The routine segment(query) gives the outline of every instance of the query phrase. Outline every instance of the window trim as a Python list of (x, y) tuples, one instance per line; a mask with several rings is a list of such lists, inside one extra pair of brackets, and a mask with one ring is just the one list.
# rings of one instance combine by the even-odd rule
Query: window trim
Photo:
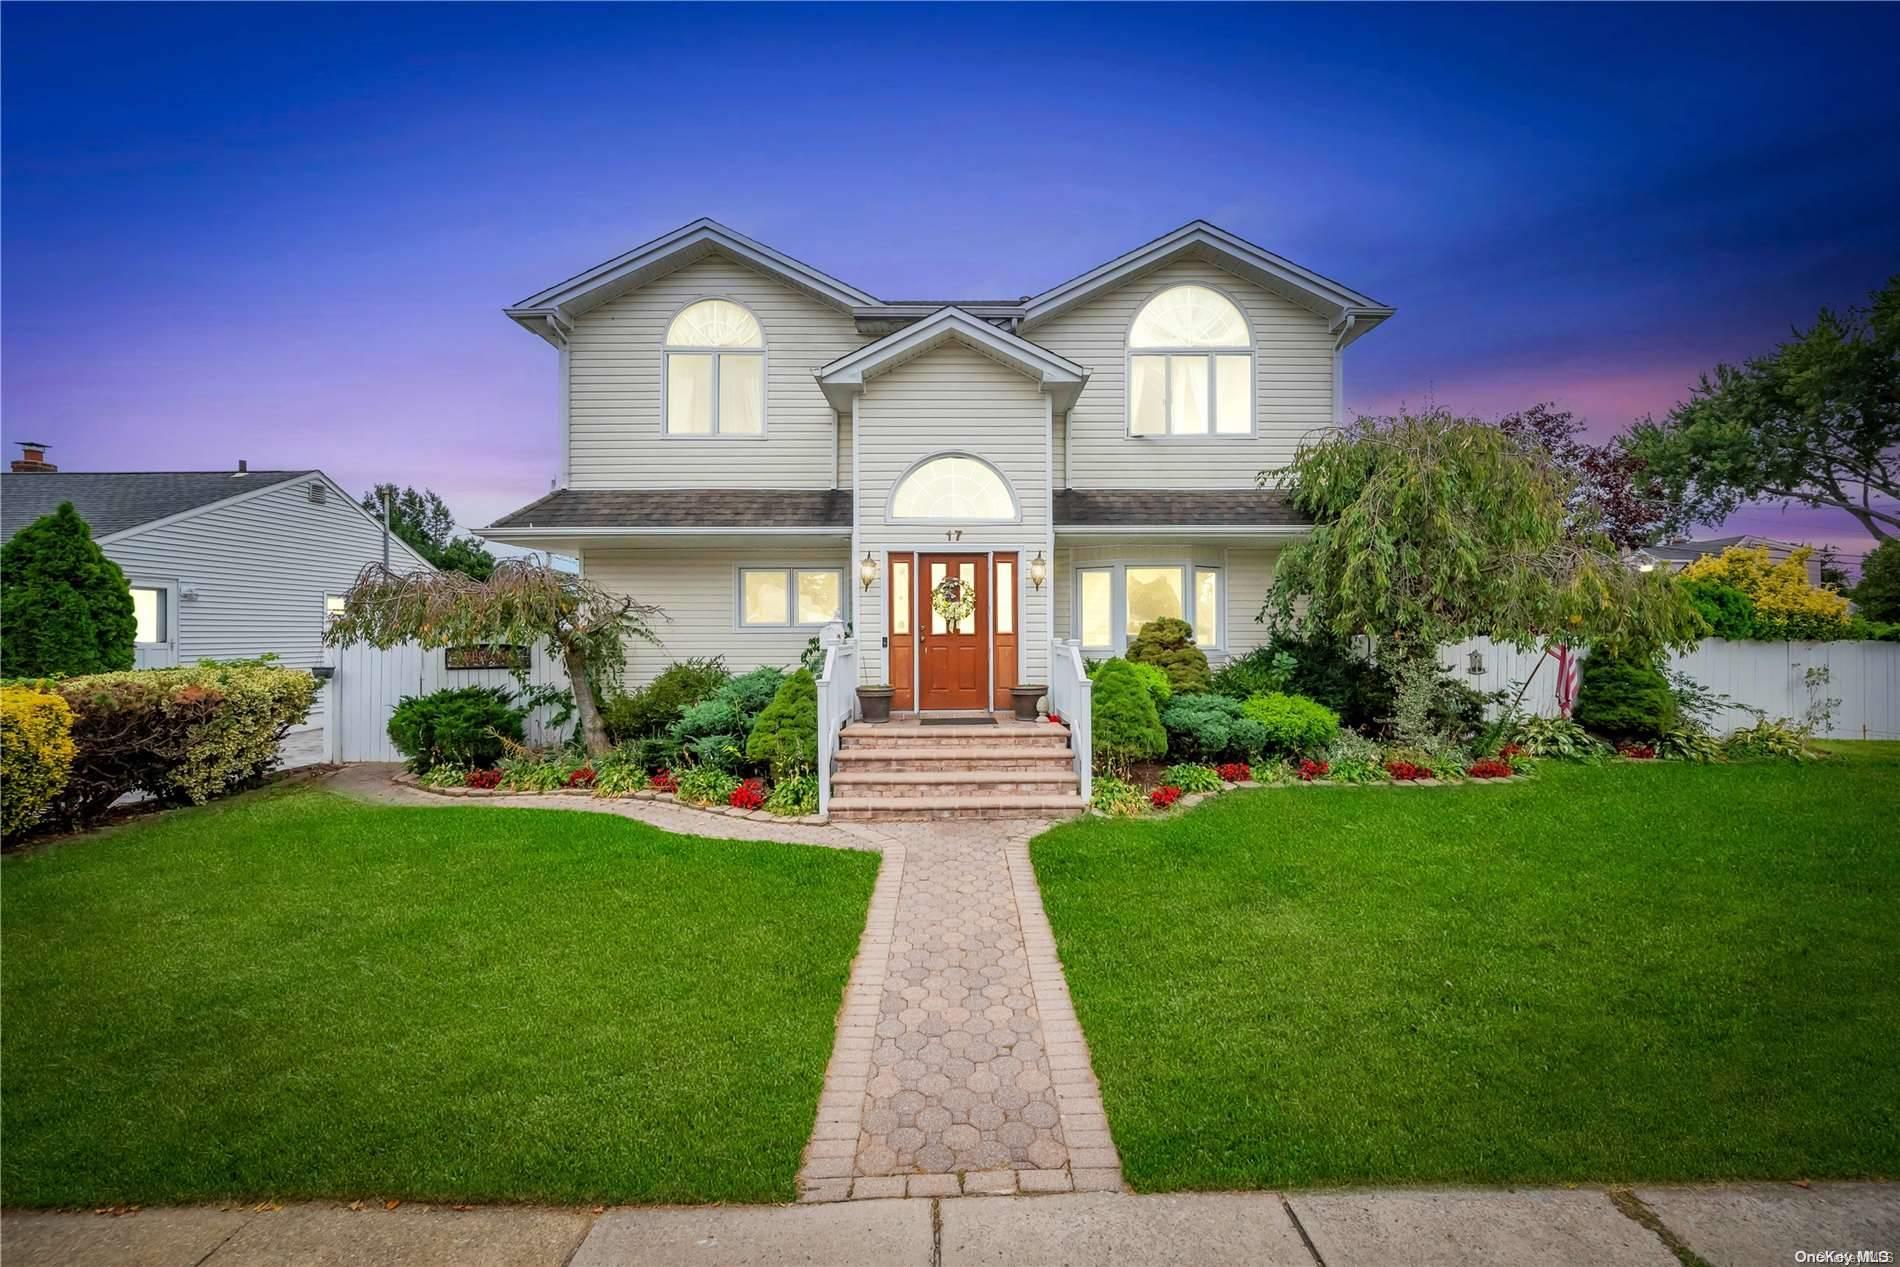
[[(1177, 281), (1162, 286), (1146, 296), (1134, 309), (1124, 333), (1124, 367), (1123, 385), (1125, 438), (1145, 442), (1200, 443), (1254, 439), (1258, 435), (1260, 386), (1257, 347), (1258, 340), (1245, 306), (1225, 288), (1200, 281)], [(1246, 346), (1137, 347), (1132, 340), (1133, 328), (1146, 308), (1167, 292), (1184, 287), (1197, 287), (1214, 292), (1233, 305), (1248, 333)], [(1133, 360), (1138, 356), (1199, 356), (1207, 363), (1207, 433), (1175, 433), (1172, 429), (1172, 360), (1164, 360), (1162, 390), (1164, 433), (1150, 434), (1134, 432), (1133, 403)], [(1218, 432), (1218, 375), (1217, 356), (1245, 356), (1248, 361), (1249, 404), (1246, 431)]]
[[(661, 439), (687, 441), (758, 441), (768, 438), (770, 383), (769, 339), (765, 323), (751, 306), (728, 294), (700, 294), (679, 305), (668, 314), (661, 328), (659, 431)], [(704, 347), (695, 345), (672, 345), (667, 341), (671, 326), (684, 311), (710, 299), (731, 303), (747, 312), (759, 327), (761, 343), (757, 349)], [(707, 432), (673, 432), (670, 428), (670, 360), (675, 354), (711, 356), (711, 429)], [(757, 432), (724, 432), (720, 430), (720, 358), (724, 355), (757, 357), (761, 368), (760, 426)]]
[[(1123, 655), (1130, 639), (1126, 631), (1127, 615), (1126, 572), (1128, 568), (1177, 568), (1184, 576), (1183, 616), (1192, 630), (1196, 623), (1198, 600), (1195, 584), (1198, 572), (1213, 572), (1217, 575), (1214, 626), (1217, 641), (1211, 644), (1197, 641), (1195, 645), (1205, 652), (1225, 654), (1226, 642), (1228, 593), (1225, 563), (1201, 563), (1190, 556), (1181, 558), (1092, 561), (1076, 564), (1071, 568), (1070, 597), (1071, 634), (1086, 654), (1118, 656)], [(1105, 572), (1110, 574), (1110, 622), (1111, 642), (1107, 645), (1089, 645), (1083, 642), (1082, 573)]]
[[(844, 568), (830, 565), (764, 564), (759, 565), (741, 564), (734, 567), (733, 627), (741, 631), (803, 629), (821, 629), (830, 624), (844, 621), (849, 599)], [(745, 619), (745, 578), (748, 573), (778, 573), (784, 578), (786, 587), (786, 620), (753, 622)], [(801, 573), (830, 573), (837, 578), (840, 610), (835, 616), (816, 622), (800, 622), (797, 618), (797, 576)]]
[[(945, 450), (931, 453), (912, 463), (892, 482), (886, 495), (883, 510), (884, 522), (890, 525), (957, 526), (1000, 524), (1019, 524), (1023, 522), (1023, 502), (1007, 475), (994, 463), (974, 453), (961, 450)], [(945, 458), (960, 458), (973, 461), (989, 469), (999, 480), (1012, 505), (1012, 515), (1007, 518), (917, 518), (896, 516), (893, 511), (896, 495), (910, 478), (928, 464)]]

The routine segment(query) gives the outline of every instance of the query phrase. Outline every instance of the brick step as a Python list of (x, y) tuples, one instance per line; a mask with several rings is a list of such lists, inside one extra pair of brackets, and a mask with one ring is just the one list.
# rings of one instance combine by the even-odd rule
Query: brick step
[(1002, 770), (1049, 771), (1073, 769), (1073, 758), (1070, 749), (1038, 746), (981, 746), (938, 748), (921, 745), (907, 747), (842, 747), (836, 756), (839, 771), (854, 770), (979, 771)]
[(1080, 794), (1063, 795), (1014, 795), (875, 797), (832, 797), (829, 806), (831, 817), (839, 821), (917, 821), (954, 819), (1047, 818), (1080, 814), (1086, 807)]
[(1008, 747), (1068, 749), (1069, 733), (1065, 726), (1027, 723), (1016, 726), (923, 726), (912, 723), (895, 723), (872, 725), (852, 723), (841, 730), (841, 748), (867, 748), (926, 747), (936, 749), (949, 748)]
[(1072, 769), (1050, 772), (1002, 771), (840, 771), (833, 776), (834, 795), (854, 798), (875, 797), (886, 799), (924, 796), (955, 798), (998, 796), (1057, 796), (1077, 793), (1079, 783)]

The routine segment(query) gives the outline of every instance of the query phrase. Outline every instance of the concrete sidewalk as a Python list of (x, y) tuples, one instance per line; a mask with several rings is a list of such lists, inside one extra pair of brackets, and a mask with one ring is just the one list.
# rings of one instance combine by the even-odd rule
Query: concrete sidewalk
[(1880, 1184), (1758, 1184), (1715, 1187), (1467, 1191), (1413, 1190), (1278, 1195), (1265, 1193), (1134, 1196), (1117, 1193), (1080, 1193), (1041, 1197), (873, 1200), (777, 1207), (628, 1208), (605, 1211), (494, 1207), (461, 1210), (405, 1204), (393, 1210), (318, 1203), (265, 1209), (195, 1207), (114, 1214), (0, 1213), (0, 1259), (9, 1267), (247, 1267), (403, 1264), (418, 1267), (638, 1267), (681, 1264), (786, 1265), (866, 1264), (875, 1267), (973, 1267), (978, 1264), (1093, 1267), (1132, 1265), (1319, 1267), (1486, 1267), (1493, 1264), (1600, 1264), (1606, 1267), (1766, 1267), (1802, 1262), (1892, 1262), (1900, 1250), (1900, 1186)]

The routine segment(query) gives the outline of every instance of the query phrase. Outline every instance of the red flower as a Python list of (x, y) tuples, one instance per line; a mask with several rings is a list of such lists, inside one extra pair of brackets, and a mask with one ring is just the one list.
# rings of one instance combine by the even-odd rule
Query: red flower
[(656, 774), (649, 780), (648, 787), (655, 792), (676, 793), (678, 789), (678, 784), (671, 770), (662, 770)]
[(1220, 764), (1217, 768), (1218, 775), (1225, 781), (1232, 783), (1238, 783), (1247, 781), (1251, 779), (1251, 770), (1247, 764), (1238, 762)]
[(588, 765), (571, 772), (565, 780), (564, 785), (569, 788), (589, 788), (593, 786), (597, 777), (596, 772)]
[(501, 772), (497, 769), (477, 769), (468, 771), (465, 777), (465, 786), (471, 788), (491, 790), (497, 787), (501, 779)]
[(1486, 758), (1474, 762), (1466, 771), (1467, 775), (1475, 779), (1510, 778), (1514, 772), (1508, 761), (1492, 758)]
[(1525, 750), (1521, 744), (1509, 743), (1502, 746), (1497, 754), (1499, 758), (1508, 761), (1523, 754)]
[(1061, 719), (1056, 710), (1052, 709), (1048, 712), (1048, 720), (1053, 724), (1060, 724)]
[(1303, 759), (1300, 764), (1298, 771), (1300, 779), (1305, 782), (1310, 782), (1316, 779), (1325, 777), (1330, 771), (1329, 764), (1323, 760)]
[(1397, 760), (1387, 762), (1385, 767), (1390, 777), (1396, 781), (1414, 781), (1432, 777), (1430, 769), (1407, 761)]
[(1172, 785), (1166, 785), (1154, 789), (1150, 796), (1151, 804), (1158, 809), (1167, 809), (1180, 799), (1183, 793), (1180, 787)]
[(1655, 747), (1649, 744), (1642, 744), (1630, 741), (1626, 741), (1618, 746), (1618, 752), (1623, 756), (1630, 759), (1645, 760), (1654, 759), (1656, 754)]
[(754, 777), (745, 780), (729, 795), (729, 806), (749, 810), (756, 810), (762, 806), (766, 798), (766, 789), (763, 779)]

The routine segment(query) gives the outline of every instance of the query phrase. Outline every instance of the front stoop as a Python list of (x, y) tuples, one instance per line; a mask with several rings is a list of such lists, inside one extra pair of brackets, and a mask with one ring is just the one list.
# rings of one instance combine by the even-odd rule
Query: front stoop
[(843, 729), (832, 780), (830, 811), (833, 821), (917, 821), (960, 818), (1050, 818), (1078, 814), (1086, 808), (1080, 794), (1066, 725), (1004, 721), (992, 726), (941, 726), (901, 721), (881, 724), (854, 723)]

